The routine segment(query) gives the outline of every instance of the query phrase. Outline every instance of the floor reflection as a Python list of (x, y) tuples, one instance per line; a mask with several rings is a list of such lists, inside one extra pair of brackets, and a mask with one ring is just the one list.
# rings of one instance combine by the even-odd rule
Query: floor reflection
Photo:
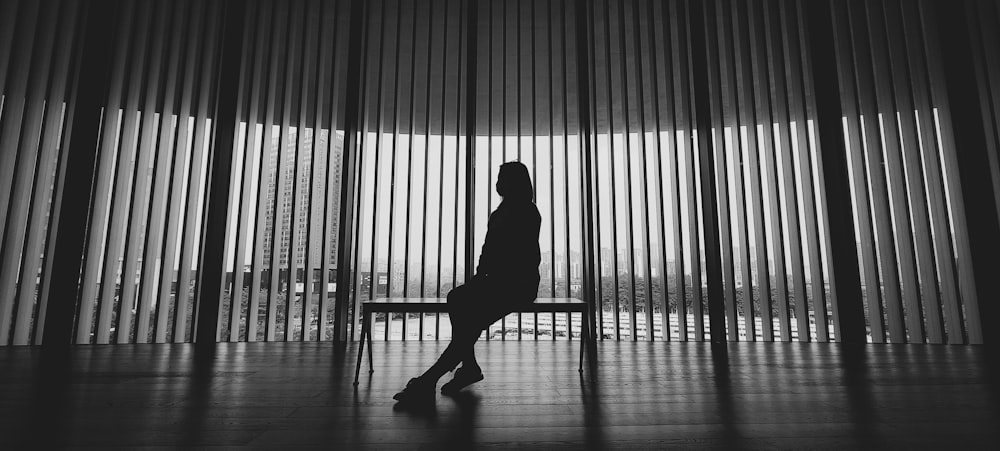
[(507, 342), (482, 344), (486, 379), (453, 397), (437, 396), (432, 410), (394, 411), (392, 396), (405, 381), (439, 353), (444, 344), (433, 342), (379, 343), (374, 374), (355, 388), (352, 383), (356, 348), (341, 349), (324, 343), (276, 343), (220, 344), (214, 353), (198, 353), (192, 345), (79, 346), (62, 355), (29, 348), (0, 350), (0, 449), (108, 448), (234, 446), (282, 449), (303, 447), (348, 449), (369, 447), (447, 449), (535, 447), (585, 449), (682, 448), (740, 449), (749, 448), (990, 448), (1000, 441), (997, 428), (996, 378), (982, 362), (982, 348), (911, 345), (870, 345), (857, 348), (835, 343), (733, 343), (712, 347), (705, 343), (602, 343), (594, 372), (581, 376), (577, 371), (578, 348), (571, 342)]
[(455, 450), (476, 448), (477, 442), (476, 432), (478, 428), (481, 396), (475, 392), (466, 390), (449, 397), (444, 397), (443, 402), (450, 398), (454, 403), (454, 407), (445, 423), (446, 428), (444, 449)]
[(28, 446), (49, 449), (59, 448), (67, 445), (67, 439), (71, 432), (73, 413), (73, 393), (71, 387), (73, 380), (72, 367), (76, 359), (68, 348), (55, 348), (45, 350), (37, 349), (35, 354), (37, 358), (32, 368), (31, 404), (26, 415), (22, 417), (23, 424), (17, 428), (14, 441), (17, 446)]
[(882, 443), (877, 427), (878, 418), (871, 388), (871, 381), (869, 377), (868, 357), (865, 346), (854, 344), (842, 344), (840, 364), (843, 371), (843, 382), (846, 387), (850, 418), (854, 426), (854, 437), (858, 445), (875, 449), (881, 448)]
[(182, 433), (182, 444), (186, 446), (201, 444), (204, 439), (206, 413), (211, 405), (213, 393), (212, 387), (217, 359), (217, 351), (213, 348), (194, 348), (189, 357), (193, 363), (186, 391), (186, 398), (187, 404), (184, 410), (185, 423)]
[[(600, 386), (595, 378), (588, 379), (581, 373), (580, 380), (581, 400), (583, 407), (584, 440), (586, 449), (592, 449), (596, 450), (605, 448), (604, 423), (601, 405)], [(591, 374), (595, 373), (596, 369), (592, 367), (588, 369)]]
[(733, 400), (728, 347), (726, 343), (712, 343), (711, 348), (714, 382), (717, 398), (717, 408), (722, 427), (722, 444), (727, 449), (743, 449), (742, 439), (737, 424), (737, 417)]

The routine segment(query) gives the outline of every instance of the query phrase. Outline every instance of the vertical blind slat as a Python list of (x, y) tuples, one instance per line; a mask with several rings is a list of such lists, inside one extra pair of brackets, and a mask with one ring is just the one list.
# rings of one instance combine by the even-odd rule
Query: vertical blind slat
[[(43, 255), (46, 237), (49, 232), (48, 221), (52, 213), (53, 185), (56, 181), (56, 171), (61, 151), (61, 145), (66, 123), (65, 113), (70, 95), (68, 86), (76, 43), (79, 3), (71, 0), (60, 11), (56, 30), (60, 30), (53, 55), (51, 78), (45, 100), (47, 105), (44, 122), (44, 133), (40, 142), (36, 171), (33, 178), (30, 211), (26, 228), (27, 235), (22, 256), (21, 274), (17, 293), (19, 309), (19, 316), (15, 323), (14, 344), (40, 344), (45, 308), (45, 298), (39, 296), (42, 263), (49, 261)], [(30, 336), (33, 328), (36, 336), (32, 343)]]
[[(3, 263), (4, 271), (20, 269), (17, 297), (17, 315), (14, 321), (13, 345), (29, 345), (31, 332), (39, 307), (36, 292), (42, 240), (46, 229), (44, 222), (47, 216), (51, 182), (60, 138), (63, 126), (64, 103), (75, 17), (77, 3), (68, 3), (46, 19), (56, 26), (48, 31), (55, 36), (57, 30), (67, 30), (54, 37), (49, 51), (42, 55), (43, 61), (35, 61), (39, 66), (33, 69), (35, 82), (47, 81), (46, 86), (37, 86), (38, 93), (31, 102), (43, 103), (44, 115), (38, 118), (41, 122), (37, 140), (31, 153), (22, 155), (22, 162), (18, 168), (18, 177), (25, 177), (17, 180), (11, 206), (8, 211), (7, 246), (21, 258), (9, 268)], [(23, 136), (30, 139), (32, 135), (27, 126)], [(16, 292), (12, 290), (4, 298), (14, 299)], [(24, 220), (15, 220), (16, 215), (24, 215)], [(24, 204), (16, 208), (18, 197)], [(4, 289), (4, 284), (0, 281), (0, 290)], [(33, 161), (23, 158), (30, 155)]]
[[(680, 180), (681, 169), (680, 156), (683, 151), (683, 144), (678, 138), (680, 129), (684, 129), (682, 114), (685, 105), (678, 94), (685, 89), (676, 71), (671, 71), (667, 81), (668, 102), (667, 107), (669, 119), (667, 130), (669, 147), (667, 164), (670, 181), (668, 197), (671, 203), (671, 228), (674, 269), (674, 307), (678, 325), (678, 340), (689, 341), (688, 311), (686, 291), (685, 271), (687, 267), (685, 260), (684, 241), (685, 231), (683, 230), (681, 193), (682, 187)], [(665, 38), (669, 45), (663, 45), (669, 67), (679, 68), (681, 58), (679, 46), (681, 27), (675, 1), (663, 6), (663, 20), (670, 33), (669, 38)]]
[[(758, 137), (758, 162), (761, 178), (762, 198), (768, 199), (764, 207), (766, 214), (763, 226), (767, 241), (768, 279), (773, 289), (773, 303), (775, 304), (778, 318), (778, 337), (783, 341), (791, 341), (790, 321), (791, 313), (789, 306), (785, 259), (783, 250), (782, 227), (780, 215), (775, 142), (772, 123), (774, 123), (770, 89), (767, 70), (766, 37), (760, 5), (748, 5), (750, 35), (753, 43), (751, 50), (751, 69), (758, 85), (754, 90), (754, 102), (756, 106)], [(807, 327), (799, 330), (800, 341), (808, 341), (809, 331)]]
[(732, 15), (732, 4), (725, 1), (717, 11), (717, 17), (722, 53), (722, 65), (725, 77), (723, 87), (725, 117), (726, 139), (725, 147), (731, 176), (729, 180), (733, 198), (736, 241), (734, 264), (738, 265), (739, 277), (741, 290), (737, 301), (742, 307), (747, 341), (757, 341), (756, 315), (759, 310), (753, 301), (753, 286), (750, 259), (752, 258), (749, 243), (749, 228), (747, 218), (747, 206), (742, 159), (742, 131), (743, 118), (740, 112), (737, 51), (736, 53), (737, 35), (730, 23)]
[[(928, 319), (932, 337), (937, 336), (941, 343), (962, 343), (962, 320), (959, 307), (960, 296), (954, 271), (954, 251), (950, 235), (939, 153), (944, 149), (938, 147), (938, 137), (933, 122), (934, 117), (927, 66), (927, 58), (925, 54), (917, 5), (907, 2), (901, 2), (907, 55), (909, 63), (920, 144), (920, 156), (923, 167), (930, 211), (930, 231), (933, 244), (940, 290), (940, 304), (929, 306), (939, 316), (935, 319)], [(934, 327), (943, 327), (941, 331), (935, 334)]]
[(164, 43), (170, 15), (165, 6), (161, 2), (153, 13), (157, 18), (153, 33), (149, 58), (145, 97), (142, 101), (143, 116), (139, 126), (138, 145), (138, 159), (136, 163), (134, 178), (134, 191), (131, 202), (121, 276), (118, 309), (116, 313), (115, 338), (118, 344), (133, 342), (132, 330), (137, 290), (136, 272), (141, 272), (140, 259), (148, 217), (151, 185), (151, 170), (155, 171), (154, 163), (156, 134), (159, 120), (163, 120), (162, 116), (157, 117), (157, 95), (159, 90), (150, 88), (159, 86), (163, 63)]
[[(18, 10), (17, 19), (18, 23), (13, 27), (16, 31), (14, 48), (10, 57), (12, 64), (0, 70), (0, 72), (12, 72), (5, 86), (0, 78), (0, 86), (4, 95), (3, 115), (4, 119), (0, 126), (0, 148), (5, 150), (0, 155), (0, 209), (6, 216), (11, 200), (11, 190), (19, 153), (18, 146), (23, 130), (25, 116), (32, 117), (31, 106), (27, 101), (31, 70), (11, 70), (15, 68), (30, 68), (38, 39), (44, 37), (42, 27), (35, 26), (39, 21), (52, 22), (45, 19), (41, 10), (41, 2), (29, 2)], [(0, 312), (0, 331), (3, 337), (0, 342), (6, 345), (11, 322), (11, 314), (6, 312), (13, 310), (13, 297), (6, 297), (0, 301), (4, 307)], [(7, 224), (5, 220), (0, 227), (0, 237), (5, 236)], [(43, 54), (46, 50), (43, 47), (39, 52)]]
[[(3, 237), (5, 226), (7, 234), (3, 242), (0, 278), (0, 345), (11, 343), (26, 345), (27, 329), (33, 309), (29, 305), (16, 303), (16, 287), (23, 251), (31, 189), (31, 182), (35, 177), (42, 134), (47, 132), (44, 121), (47, 110), (57, 106), (45, 101), (49, 73), (55, 48), (54, 26), (57, 19), (58, 9), (48, 4), (38, 14), (34, 48), (30, 52), (30, 70), (24, 72), (26, 77), (16, 77), (15, 82), (23, 86), (23, 93), (14, 92), (15, 101), (23, 104), (21, 117), (16, 117), (0, 130), (9, 133), (0, 145), (6, 144), (2, 159), (10, 160), (10, 167), (0, 170), (1, 184), (5, 187), (0, 193), (0, 201), (6, 216), (5, 225), (0, 227), (0, 237)], [(20, 130), (13, 129), (15, 124), (19, 126)]]
[[(824, 264), (824, 246), (828, 241), (828, 237), (823, 237), (823, 206), (822, 201), (823, 174), (818, 165), (820, 156), (813, 140), (811, 117), (815, 116), (815, 109), (810, 102), (813, 96), (812, 77), (807, 74), (812, 65), (809, 60), (808, 45), (800, 45), (801, 38), (786, 37), (785, 44), (789, 54), (795, 57), (787, 59), (793, 75), (790, 80), (794, 90), (791, 103), (789, 128), (794, 125), (792, 147), (799, 173), (804, 214), (802, 220), (805, 224), (809, 271), (808, 278), (808, 292), (804, 301), (813, 307), (819, 340), (824, 341), (829, 338), (826, 329), (828, 324), (826, 286), (833, 287), (829, 269)], [(785, 29), (794, 30), (795, 36), (803, 37), (807, 35), (803, 17), (805, 9), (799, 2), (784, 10), (783, 22)]]
[(876, 287), (881, 286), (883, 303), (888, 331), (887, 340), (900, 343), (905, 330), (902, 321), (901, 295), (897, 277), (898, 272), (893, 243), (886, 178), (882, 169), (883, 163), (878, 114), (873, 83), (873, 71), (870, 65), (871, 57), (870, 46), (865, 25), (864, 6), (849, 2), (850, 23), (852, 28), (855, 79), (859, 89), (858, 97), (862, 121), (862, 140), (864, 147), (865, 163), (871, 199), (874, 209), (875, 239), (880, 272), (880, 282)]
[[(329, 288), (331, 281), (331, 258), (334, 240), (339, 238), (332, 232), (333, 216), (339, 209), (339, 194), (335, 185), (341, 172), (337, 171), (336, 161), (337, 117), (336, 99), (340, 80), (333, 65), (333, 54), (339, 54), (339, 28), (337, 23), (340, 2), (321, 3), (320, 42), (318, 49), (320, 56), (320, 72), (323, 76), (317, 79), (317, 97), (316, 118), (314, 130), (327, 130), (328, 136), (324, 146), (317, 149), (323, 161), (326, 172), (321, 183), (322, 189), (321, 205), (322, 219), (318, 236), (320, 240), (319, 267), (318, 324), (317, 341), (329, 340), (327, 330), (332, 330), (330, 310), (334, 303), (331, 302)], [(325, 109), (323, 99), (329, 103), (329, 110)], [(348, 287), (337, 286), (337, 290), (343, 290)], [(338, 254), (345, 250), (338, 248)], [(327, 87), (333, 88), (326, 93)], [(339, 280), (333, 276), (334, 281)]]
[[(705, 317), (708, 311), (707, 290), (703, 283), (706, 279), (706, 253), (703, 210), (701, 206), (706, 202), (702, 189), (701, 152), (711, 152), (711, 148), (702, 149), (699, 140), (697, 125), (694, 90), (695, 57), (692, 53), (693, 33), (701, 33), (702, 24), (694, 26), (686, 20), (684, 44), (685, 54), (684, 61), (687, 65), (682, 67), (685, 89), (683, 93), (688, 110), (688, 125), (687, 140), (690, 150), (686, 156), (688, 165), (688, 181), (692, 195), (689, 199), (689, 210), (692, 218), (690, 231), (691, 243), (692, 277), (691, 281), (692, 295), (692, 304), (694, 308), (695, 331), (696, 341), (704, 341), (710, 332), (706, 326)], [(687, 12), (683, 11), (683, 17), (690, 17)], [(711, 129), (700, 132), (711, 134)]]
[[(285, 21), (285, 31), (281, 35), (279, 47), (284, 61), (278, 71), (278, 84), (281, 88), (277, 95), (275, 118), (279, 123), (274, 124), (278, 131), (278, 148), (272, 151), (276, 153), (273, 177), (275, 183), (270, 202), (273, 206), (271, 217), (272, 230), (270, 234), (269, 271), (269, 276), (265, 329), (265, 341), (274, 341), (278, 335), (278, 314), (281, 290), (281, 260), (287, 253), (283, 252), (282, 247), (285, 242), (285, 233), (286, 227), (283, 223), (285, 219), (286, 204), (282, 193), (288, 182), (287, 168), (289, 164), (288, 152), (290, 137), (290, 122), (293, 94), (294, 54), (296, 28), (294, 20), (295, 15), (291, 5), (280, 5), (282, 16), (279, 20)], [(285, 329), (281, 330), (283, 336)]]
[[(7, 79), (11, 71), (10, 68), (18, 66), (10, 64), (11, 55), (13, 51), (16, 33), (20, 7), (25, 3), (32, 3), (27, 1), (5, 1), (0, 4), (0, 67), (7, 68), (6, 70), (0, 70), (0, 94), (6, 95), (8, 92), (8, 88), (6, 84)], [(6, 115), (3, 108), (6, 105), (0, 104), (0, 119), (3, 119)]]
[[(12, 186), (19, 155), (19, 150), (25, 119), (38, 114), (27, 100), (30, 70), (13, 71), (7, 84), (0, 77), (0, 86), (4, 96), (2, 116), (3, 120), (0, 124), (0, 149), (4, 150), (0, 155), (0, 211), (6, 215), (12, 199)], [(38, 21), (44, 20), (39, 3), (29, 1), (17, 14), (18, 23), (10, 28), (16, 29), (11, 58), (10, 68), (26, 68), (30, 67), (35, 45), (42, 30), (35, 26)], [(10, 295), (0, 298), (0, 345), (7, 345), (10, 340), (14, 316), (14, 296)], [(2, 221), (0, 228), (0, 239), (6, 235), (7, 221)], [(4, 282), (13, 285), (16, 274), (12, 273), (4, 278)], [(5, 246), (4, 253), (20, 253), (21, 249), (9, 249)], [(1, 77), (7, 77), (8, 67), (0, 68)], [(4, 267), (13, 266), (13, 262), (9, 265), (4, 261)]]
[(196, 116), (191, 152), (191, 169), (188, 179), (186, 209), (180, 256), (180, 272), (178, 278), (178, 293), (175, 311), (173, 339), (175, 343), (190, 340), (193, 331), (188, 319), (193, 313), (192, 295), (194, 286), (191, 281), (196, 279), (193, 273), (197, 255), (195, 245), (200, 243), (200, 227), (204, 197), (205, 174), (209, 149), (208, 136), (210, 136), (209, 101), (215, 96), (211, 89), (219, 32), (221, 2), (208, 5), (207, 31), (208, 42), (213, 44), (203, 50), (199, 67), (201, 71), (196, 90), (198, 102), (195, 110)]
[(650, 225), (651, 219), (648, 214), (650, 206), (648, 177), (649, 173), (647, 154), (651, 148), (647, 145), (646, 96), (644, 91), (646, 67), (649, 64), (643, 64), (642, 56), (646, 53), (642, 45), (642, 28), (640, 20), (641, 12), (639, 2), (634, 2), (632, 16), (632, 31), (634, 46), (637, 55), (637, 59), (635, 72), (638, 80), (636, 85), (637, 91), (638, 106), (639, 142), (638, 155), (641, 160), (642, 206), (640, 213), (640, 222), (643, 227), (643, 232), (640, 237), (641, 241), (639, 248), (642, 252), (643, 259), (644, 301), (643, 305), (646, 329), (645, 338), (650, 341), (654, 340), (654, 321), (652, 301), (653, 296), (652, 277), (651, 242)]
[(906, 183), (901, 154), (902, 143), (898, 131), (900, 127), (895, 114), (898, 110), (893, 94), (893, 84), (890, 64), (875, 64), (880, 61), (889, 61), (888, 37), (884, 34), (884, 25), (882, 18), (884, 11), (878, 4), (866, 4), (869, 35), (871, 36), (873, 65), (875, 70), (875, 90), (887, 183), (889, 190), (890, 214), (893, 226), (893, 240), (895, 244), (902, 310), (906, 329), (897, 339), (901, 342), (922, 341), (922, 329), (919, 319), (919, 309), (915, 304), (919, 297), (919, 291), (917, 285), (915, 259), (911, 241), (912, 233), (908, 212), (908, 194), (905, 190)]
[[(658, 260), (658, 279), (660, 290), (659, 301), (661, 328), (664, 341), (670, 341), (672, 337), (670, 321), (669, 293), (668, 254), (667, 211), (670, 207), (669, 200), (664, 194), (664, 178), (670, 175), (664, 175), (663, 167), (665, 159), (663, 154), (669, 151), (669, 140), (664, 140), (660, 131), (663, 126), (665, 114), (661, 114), (662, 106), (661, 98), (665, 95), (665, 89), (661, 88), (661, 82), (670, 66), (665, 62), (661, 63), (660, 52), (651, 47), (652, 107), (654, 132), (655, 164), (654, 168), (656, 209), (654, 217), (657, 221), (658, 228), (656, 237), (659, 245)], [(647, 42), (664, 42), (663, 33), (663, 22), (656, 20), (661, 16), (656, 13), (656, 7), (660, 4), (651, 0), (647, 4), (647, 16), (649, 22)]]
[[(779, 239), (784, 245), (784, 256), (789, 260), (787, 273), (791, 280), (791, 288), (786, 291), (786, 300), (780, 301), (783, 306), (792, 302), (797, 324), (797, 337), (799, 341), (808, 341), (810, 334), (809, 310), (806, 295), (805, 266), (800, 243), (799, 202), (799, 188), (795, 178), (791, 141), (792, 137), (789, 124), (788, 99), (786, 93), (786, 69), (788, 55), (784, 53), (781, 37), (789, 32), (782, 25), (776, 3), (769, 1), (763, 14), (767, 40), (769, 77), (771, 81), (773, 123), (764, 125), (777, 135), (775, 153), (778, 164), (776, 175), (779, 179), (778, 185), (783, 213), (781, 221), (784, 233)], [(784, 269), (778, 268), (775, 273), (778, 278), (787, 280)], [(783, 328), (790, 329), (791, 324), (786, 322)], [(817, 317), (817, 327), (824, 322)], [(821, 341), (826, 334), (818, 333)], [(785, 339), (791, 339), (790, 332)]]
[[(293, 112), (296, 129), (295, 148), (292, 161), (292, 176), (290, 190), (292, 195), (289, 214), (289, 224), (290, 230), (288, 246), (287, 275), (285, 303), (285, 341), (295, 340), (296, 334), (294, 320), (296, 314), (300, 314), (300, 321), (306, 321), (304, 298), (297, 298), (299, 259), (303, 255), (299, 247), (303, 234), (299, 219), (302, 199), (302, 179), (303, 159), (311, 160), (311, 149), (304, 144), (308, 131), (306, 125), (308, 102), (307, 96), (308, 86), (308, 77), (312, 70), (311, 43), (310, 34), (313, 29), (310, 18), (316, 15), (309, 12), (309, 4), (295, 5), (300, 12), (297, 22), (306, 22), (302, 28), (295, 53), (298, 60), (295, 65), (298, 73), (299, 88), (297, 102), (298, 110)], [(305, 334), (305, 323), (300, 323), (301, 333)], [(308, 247), (302, 250), (308, 255)]]
[(851, 30), (846, 11), (838, 10), (838, 15), (835, 19), (835, 32), (838, 36), (838, 61), (841, 72), (840, 80), (842, 95), (842, 107), (845, 115), (844, 128), (847, 138), (848, 160), (850, 168), (852, 197), (854, 201), (854, 222), (859, 241), (858, 250), (862, 271), (861, 275), (863, 292), (867, 308), (869, 334), (875, 343), (884, 343), (886, 338), (884, 329), (882, 300), (873, 225), (872, 205), (869, 200), (869, 188), (865, 164), (865, 143), (862, 136), (863, 120), (858, 100), (860, 93), (855, 77), (854, 61), (851, 56), (850, 39)]
[(177, 149), (174, 132), (179, 121), (174, 112), (182, 66), (181, 56), (188, 24), (189, 2), (180, 2), (173, 12), (169, 58), (165, 72), (167, 77), (159, 124), (155, 175), (145, 247), (142, 259), (144, 263), (141, 272), (136, 323), (135, 343), (146, 343), (150, 341), (150, 325), (155, 307), (164, 301), (157, 297), (159, 279), (156, 274), (162, 269), (161, 253), (165, 230), (166, 210), (170, 192), (170, 176), (177, 168), (173, 162)]
[(195, 8), (192, 3), (188, 16), (189, 28), (187, 34), (185, 56), (183, 63), (183, 84), (179, 100), (176, 131), (172, 132), (174, 141), (174, 155), (170, 197), (168, 202), (166, 236), (163, 248), (163, 262), (161, 266), (154, 338), (156, 344), (174, 340), (173, 320), (177, 307), (176, 281), (181, 267), (179, 249), (182, 238), (181, 226), (184, 216), (188, 174), (191, 163), (190, 126), (195, 83), (197, 50), (202, 40), (206, 38), (205, 13), (204, 8)]
[[(266, 228), (275, 201), (269, 187), (272, 178), (276, 177), (278, 166), (271, 164), (274, 138), (274, 122), (280, 94), (277, 90), (279, 83), (280, 66), (277, 61), (285, 54), (281, 51), (287, 23), (284, 18), (285, 10), (279, 2), (270, 2), (270, 8), (264, 8), (261, 13), (268, 18), (263, 32), (259, 34), (260, 46), (266, 49), (266, 57), (268, 62), (266, 79), (261, 81), (262, 86), (266, 82), (266, 91), (262, 93), (264, 105), (258, 182), (257, 193), (257, 209), (254, 227), (250, 290), (248, 298), (248, 317), (247, 340), (252, 342), (267, 336), (270, 322), (269, 293), (273, 286), (270, 282), (274, 266), (270, 256), (272, 252), (269, 245), (273, 237)], [(264, 302), (265, 319), (262, 325), (260, 318), (261, 302)]]
[(749, 186), (747, 199), (751, 204), (747, 209), (752, 211), (752, 220), (748, 220), (753, 236), (753, 262), (751, 267), (756, 283), (756, 299), (761, 319), (761, 331), (764, 342), (773, 340), (772, 312), (770, 304), (771, 288), (767, 255), (767, 240), (764, 227), (762, 188), (761, 183), (762, 179), (758, 155), (761, 152), (757, 128), (758, 118), (754, 106), (754, 93), (750, 46), (749, 26), (740, 22), (739, 18), (747, 16), (745, 4), (738, 4), (734, 10), (735, 33), (741, 42), (739, 68), (737, 83), (742, 105), (739, 109), (742, 119), (740, 128), (741, 144), (743, 150), (744, 180)]
[(721, 4), (712, 10), (714, 14), (705, 14), (706, 26), (709, 21), (717, 23), (714, 35), (706, 34), (709, 52), (709, 89), (712, 127), (711, 136), (713, 159), (715, 167), (711, 170), (715, 171), (720, 245), (721, 249), (720, 259), (722, 272), (724, 307), (727, 325), (727, 338), (732, 341), (738, 341), (740, 336), (739, 317), (739, 306), (737, 301), (736, 268), (729, 189), (729, 149), (727, 145), (726, 118), (727, 87), (728, 61), (724, 56), (727, 52), (727, 46), (722, 27), (718, 25), (721, 11)]
[(916, 265), (917, 291), (911, 300), (909, 322), (916, 326), (909, 335), (912, 342), (923, 342), (925, 338), (932, 343), (941, 343), (941, 337), (938, 288), (934, 256), (931, 249), (931, 238), (924, 178), (925, 174), (921, 167), (917, 120), (912, 94), (912, 75), (909, 71), (905, 43), (903, 43), (901, 18), (898, 12), (902, 5), (893, 1), (886, 6), (895, 6), (884, 11), (884, 21), (888, 39), (889, 59), (893, 68), (893, 86), (897, 103), (896, 111), (901, 142), (902, 162), (906, 181), (905, 186), (909, 198), (911, 229), (910, 234)]
[(919, 3), (922, 23), (926, 34), (925, 46), (928, 57), (928, 66), (931, 74), (932, 102), (937, 108), (939, 114), (935, 116), (935, 127), (940, 130), (939, 143), (941, 150), (940, 155), (948, 198), (948, 210), (951, 217), (956, 259), (955, 265), (958, 276), (964, 316), (966, 342), (970, 344), (981, 344), (983, 340), (979, 311), (979, 302), (972, 269), (971, 244), (968, 238), (964, 200), (961, 197), (961, 184), (958, 170), (957, 151), (951, 122), (950, 105), (944, 86), (944, 73), (940, 63), (942, 61), (936, 19), (925, 10), (927, 3)]
[[(322, 150), (318, 145), (323, 136), (323, 130), (318, 122), (320, 114), (318, 110), (322, 105), (322, 96), (314, 95), (318, 90), (317, 84), (322, 83), (322, 54), (327, 52), (322, 52), (321, 29), (322, 6), (317, 0), (308, 5), (307, 16), (310, 20), (309, 45), (304, 57), (316, 61), (315, 67), (306, 76), (310, 77), (303, 91), (303, 95), (306, 99), (306, 105), (302, 107), (304, 117), (300, 121), (300, 127), (306, 128), (312, 136), (308, 146), (309, 164), (304, 196), (303, 205), (298, 211), (299, 216), (305, 211), (305, 234), (303, 246), (303, 270), (301, 280), (303, 288), (301, 298), (300, 341), (312, 341), (312, 320), (316, 320), (316, 335), (323, 333), (323, 324), (319, 322), (318, 314), (314, 316), (314, 304), (313, 296), (315, 272), (315, 254), (314, 250), (316, 217), (316, 194), (317, 172), (321, 166), (320, 161)], [(321, 290), (325, 290), (325, 285), (320, 284)], [(308, 118), (312, 115), (311, 124)], [(318, 302), (315, 307), (320, 307)]]
[(110, 221), (104, 238), (106, 242), (103, 255), (102, 272), (100, 278), (97, 325), (94, 334), (96, 343), (101, 344), (109, 343), (119, 287), (124, 275), (120, 266), (124, 262), (122, 253), (125, 239), (125, 222), (129, 216), (129, 205), (134, 192), (134, 174), (138, 159), (137, 152), (141, 114), (139, 105), (145, 73), (144, 68), (150, 44), (149, 33), (152, 12), (150, 4), (139, 4), (137, 11), (137, 25), (127, 64), (131, 66), (128, 76), (124, 103), (121, 112), (122, 120), (119, 134), (113, 147), (117, 154), (111, 197)]
[[(338, 22), (341, 2), (337, 1), (331, 4), (322, 3), (321, 43), (319, 47), (322, 78), (317, 79), (317, 91), (319, 99), (327, 99), (329, 109), (325, 108), (322, 100), (317, 103), (315, 130), (326, 129), (328, 134), (325, 146), (319, 149), (325, 165), (326, 173), (323, 183), (322, 211), (323, 215), (319, 237), (322, 241), (320, 247), (319, 264), (320, 268), (318, 307), (319, 311), (317, 341), (324, 341), (334, 337), (327, 337), (327, 330), (331, 329), (330, 311), (333, 306), (328, 288), (332, 278), (331, 258), (335, 248), (337, 254), (345, 252), (344, 248), (334, 247), (334, 240), (338, 239), (338, 234), (333, 232), (333, 215), (339, 212), (341, 204), (338, 182), (344, 183), (336, 161), (344, 162), (343, 158), (337, 155), (338, 126), (339, 112), (337, 107), (341, 80), (335, 67), (333, 54), (340, 55), (340, 28)], [(338, 292), (349, 288), (335, 285)], [(346, 269), (338, 266), (337, 270), (343, 271)], [(324, 91), (329, 86), (329, 95)], [(338, 227), (344, 227), (343, 223), (338, 223)], [(329, 85), (326, 81), (329, 76)]]
[(627, 47), (625, 13), (625, 1), (619, 1), (618, 6), (618, 49), (621, 55), (619, 63), (621, 90), (623, 125), (622, 140), (624, 147), (616, 150), (623, 156), (624, 170), (624, 178), (621, 183), (625, 185), (625, 189), (622, 193), (625, 197), (624, 207), (627, 220), (627, 231), (623, 233), (625, 240), (625, 268), (629, 275), (629, 283), (625, 301), (629, 311), (630, 339), (638, 340), (636, 309), (637, 311), (634, 252), (634, 217), (637, 213), (634, 204), (632, 185), (633, 178), (631, 161), (632, 157), (632, 126), (630, 106), (629, 85), (629, 63), (627, 57), (629, 53)]
[[(254, 197), (253, 186), (257, 176), (260, 143), (257, 139), (258, 122), (261, 95), (260, 90), (265, 48), (260, 42), (266, 42), (267, 33), (263, 30), (255, 35), (254, 31), (264, 28), (261, 24), (264, 20), (265, 8), (260, 2), (255, 2), (247, 11), (249, 24), (246, 28), (242, 63), (244, 67), (239, 96), (240, 106), (237, 116), (245, 119), (243, 135), (237, 142), (243, 141), (241, 152), (234, 152), (234, 158), (239, 158), (242, 170), (234, 169), (233, 174), (241, 177), (240, 190), (232, 189), (230, 204), (235, 201), (239, 202), (237, 213), (231, 220), (236, 221), (236, 229), (235, 248), (229, 251), (234, 255), (231, 260), (233, 273), (229, 293), (229, 307), (230, 311), (228, 341), (238, 341), (240, 337), (245, 272), (244, 263), (246, 259), (247, 241), (250, 230), (250, 216), (255, 214), (257, 204), (251, 204)], [(248, 315), (247, 327), (254, 318)]]

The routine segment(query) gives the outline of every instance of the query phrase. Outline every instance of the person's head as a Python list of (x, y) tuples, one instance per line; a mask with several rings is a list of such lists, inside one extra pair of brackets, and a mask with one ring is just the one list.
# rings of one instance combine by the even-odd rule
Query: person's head
[(501, 165), (497, 176), (496, 189), (497, 193), (506, 200), (532, 201), (533, 197), (533, 187), (527, 167), (523, 164), (519, 162), (508, 162)]

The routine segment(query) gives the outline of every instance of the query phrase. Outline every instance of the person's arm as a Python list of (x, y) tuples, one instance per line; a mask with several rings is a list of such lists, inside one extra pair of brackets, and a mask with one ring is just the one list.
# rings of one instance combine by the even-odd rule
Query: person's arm
[(541, 223), (541, 217), (538, 213), (537, 209), (533, 208), (527, 213), (526, 228), (524, 237), (525, 255), (528, 261), (536, 268), (540, 262), (540, 247), (539, 242)]
[(494, 237), (494, 233), (491, 233), (493, 222), (493, 215), (491, 214), (488, 222), (487, 231), (481, 251), (478, 263), (473, 278), (481, 277), (485, 277), (490, 273), (492, 260), (491, 245)]
[(487, 274), (488, 262), (486, 250), (486, 246), (484, 245), (473, 278), (485, 277)]

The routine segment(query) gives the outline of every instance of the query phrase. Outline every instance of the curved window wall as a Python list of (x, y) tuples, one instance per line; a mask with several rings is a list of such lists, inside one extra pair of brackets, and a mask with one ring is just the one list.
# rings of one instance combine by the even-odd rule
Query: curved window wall
[[(615, 0), (571, 1), (427, 0), (262, 0), (247, 2), (238, 81), (237, 113), (227, 218), (218, 337), (225, 341), (326, 340), (357, 336), (359, 302), (382, 297), (441, 297), (470, 276), (485, 234), (487, 216), (500, 201), (493, 188), (499, 164), (518, 159), (530, 168), (542, 222), (541, 297), (580, 297), (592, 302), (600, 338), (615, 340), (704, 340), (709, 338), (703, 176), (714, 175), (726, 334), (730, 340), (839, 341), (839, 301), (832, 275), (826, 185), (813, 96), (817, 89), (839, 89), (868, 340), (875, 342), (979, 343), (982, 337), (949, 104), (945, 91), (936, 21), (929, 1), (845, 1), (834, 8), (835, 55), (811, 55), (803, 1), (710, 1), (711, 16), (691, 19), (691, 1)], [(220, 59), (224, 1), (123, 2), (113, 19), (114, 44), (94, 167), (66, 169), (65, 139), (72, 128), (86, 2), (6, 1), (0, 6), (0, 209), (4, 210), (0, 264), (0, 344), (38, 344), (45, 319), (52, 250), (65, 170), (95, 171), (72, 335), (77, 343), (190, 342), (197, 302), (198, 263), (203, 248)], [(991, 2), (971, 1), (968, 20), (997, 197), (997, 68), (993, 63), (999, 10)], [(577, 339), (580, 317), (543, 313), (507, 316), (485, 332), (485, 339)], [(375, 336), (384, 339), (436, 339), (450, 336), (444, 314), (376, 316)], [(705, 32), (710, 130), (695, 127), (693, 36)], [(841, 86), (813, 86), (812, 58), (836, 58)]]

